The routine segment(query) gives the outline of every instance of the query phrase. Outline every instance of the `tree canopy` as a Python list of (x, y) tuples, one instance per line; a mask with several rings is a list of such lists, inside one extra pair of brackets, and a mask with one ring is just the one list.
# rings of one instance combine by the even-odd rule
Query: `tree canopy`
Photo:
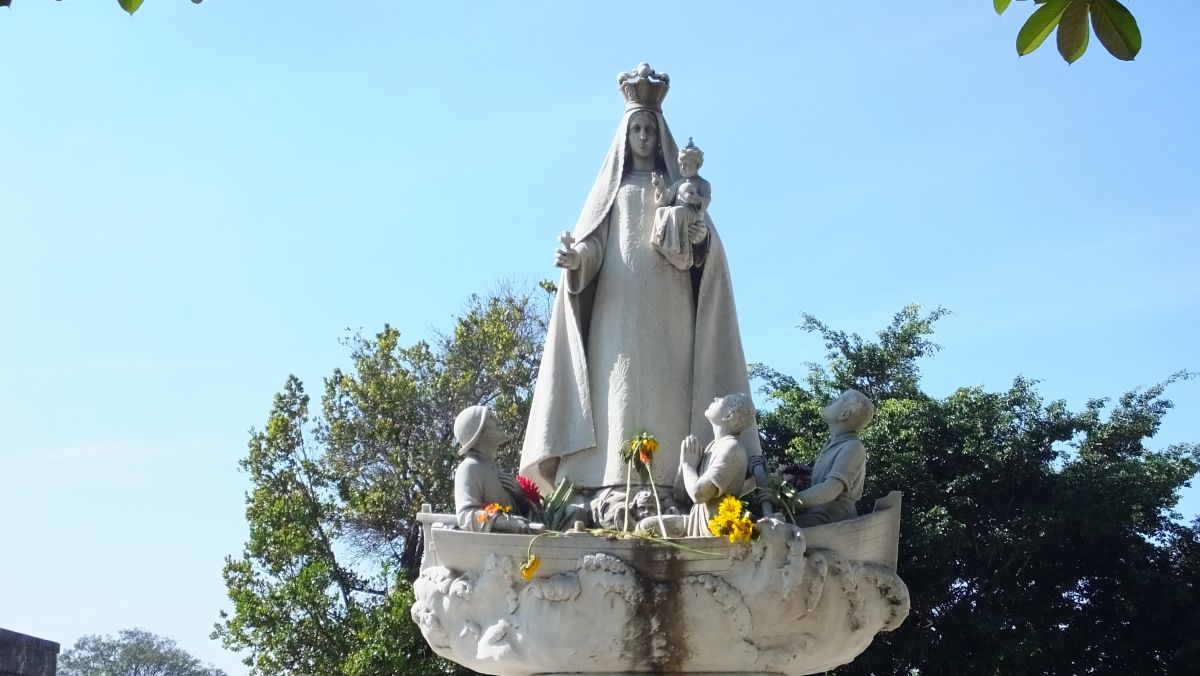
[[(882, 636), (857, 660), (839, 674), (1068, 673), (1176, 673), (1200, 654), (1200, 521), (1185, 525), (1174, 511), (1179, 489), (1196, 475), (1200, 451), (1194, 443), (1153, 450), (1148, 443), (1171, 407), (1165, 389), (1187, 372), (1112, 399), (1092, 399), (1080, 411), (1039, 397), (1036, 381), (1018, 375), (1002, 392), (967, 386), (941, 399), (922, 391), (919, 365), (937, 352), (933, 329), (947, 310), (902, 309), (873, 340), (839, 331), (808, 315), (801, 327), (824, 338), (827, 358), (799, 379), (759, 364), (751, 368), (767, 395), (759, 398), (764, 452), (775, 462), (812, 460), (827, 436), (818, 412), (825, 402), (849, 386), (877, 401), (877, 417), (862, 435), (869, 454), (868, 480), (860, 513), (892, 489), (905, 492), (899, 570), (911, 590), (913, 612), (899, 630)], [(253, 674), (347, 673), (356, 675), (469, 673), (432, 655), (407, 613), (421, 545), (413, 515), (423, 502), (448, 512), (456, 454), (451, 433), (454, 414), (470, 404), (490, 404), (515, 436), (523, 429), (546, 322), (545, 294), (506, 289), (470, 300), (449, 333), (404, 347), (395, 328), (347, 340), (354, 364), (327, 377), (317, 415), (300, 380), (289, 377), (262, 430), (253, 432), (243, 468), (252, 480), (246, 506), (251, 535), (241, 556), (228, 559), (224, 574), (233, 607), (214, 632), (228, 647), (245, 651)], [(514, 468), (518, 438), (501, 451), (500, 466)]]
[(945, 309), (924, 313), (912, 306), (902, 309), (874, 341), (834, 330), (807, 314), (801, 327), (821, 335), (828, 350), (826, 365), (812, 365), (804, 381), (756, 365), (774, 407), (762, 414), (764, 452), (780, 460), (812, 460), (826, 437), (819, 410), (835, 394), (853, 386), (877, 402), (876, 420), (861, 434), (869, 453), (868, 479), (859, 513), (892, 488), (904, 491), (899, 572), (913, 595), (911, 616), (895, 633), (880, 636), (866, 653), (839, 674), (956, 674), (1183, 673), (1200, 647), (1197, 553), (1200, 520), (1184, 526), (1174, 510), (1179, 492), (1197, 473), (1200, 447), (1188, 443), (1153, 451), (1147, 444), (1172, 404), (1163, 395), (1168, 384), (1191, 375), (1183, 372), (1115, 399), (1093, 399), (1080, 411), (1070, 411), (1064, 401), (1043, 401), (1033, 380), (1018, 375), (1004, 392), (966, 386), (941, 399), (920, 390), (918, 361), (939, 349), (928, 337)]
[(58, 660), (58, 675), (63, 676), (226, 676), (226, 672), (205, 664), (177, 646), (174, 640), (139, 629), (121, 630), (117, 636), (86, 635), (79, 639), (73, 647), (60, 654)]
[[(425, 502), (444, 512), (451, 508), (453, 472), (458, 460), (453, 437), (453, 419), (462, 408), (480, 403), (492, 407), (509, 431), (523, 429), (544, 334), (548, 304), (544, 291), (519, 292), (505, 287), (486, 297), (472, 297), (450, 333), (404, 347), (398, 330), (387, 326), (374, 337), (354, 336), (347, 341), (354, 363), (351, 371), (336, 370), (326, 379), (318, 416), (310, 413), (308, 394), (300, 380), (291, 376), (276, 399), (264, 429), (252, 433), (247, 458), (240, 463), (252, 481), (246, 511), (251, 533), (241, 558), (228, 557), (223, 574), (234, 610), (218, 624), (214, 633), (227, 647), (247, 652), (246, 662), (255, 674), (424, 674), (468, 672), (435, 657), (410, 619), (411, 587), (421, 556), (420, 530), (414, 515)], [(500, 464), (515, 465), (516, 443), (501, 449)]]

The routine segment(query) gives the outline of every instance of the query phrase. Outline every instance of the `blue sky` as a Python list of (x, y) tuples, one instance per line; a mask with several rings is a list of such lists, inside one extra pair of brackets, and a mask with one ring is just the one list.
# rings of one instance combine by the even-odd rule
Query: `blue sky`
[[(392, 323), (414, 341), (447, 324), (467, 296), (507, 279), (530, 283), (549, 276), (557, 233), (573, 225), (622, 112), (615, 74), (644, 60), (673, 77), (665, 112), (676, 138), (703, 146), (714, 195), (711, 211), (729, 251), (747, 357), (795, 374), (824, 353), (819, 340), (794, 329), (805, 311), (840, 329), (873, 334), (906, 302), (953, 309), (935, 334), (945, 350), (923, 365), (927, 390), (942, 396), (965, 384), (1004, 389), (1018, 373), (1041, 380), (1041, 394), (1076, 406), (1200, 366), (1199, 174), (1200, 60), (1192, 35), (1200, 4), (1130, 1), (1146, 40), (1137, 63), (1118, 63), (1096, 44), (1069, 68), (1050, 45), (1020, 60), (1011, 46), (1028, 7), (1019, 3), (998, 19), (986, 0), (889, 3), (767, 3), (736, 9), (730, 4), (531, 3), (261, 2), (151, 0), (131, 19), (111, 2), (20, 0), (0, 19), (0, 495), (0, 626), (70, 644), (80, 636), (142, 625), (237, 675), (245, 671), (207, 635), (225, 601), (219, 570), (224, 556), (242, 548), (245, 477), (236, 470), (250, 428), (263, 424), (273, 394), (293, 372), (318, 393), (322, 377), (348, 360), (338, 338)], [(1200, 381), (1171, 386), (1175, 403), (1155, 443), (1200, 442)], [(1180, 511), (1200, 513), (1200, 490), (1190, 488)]]

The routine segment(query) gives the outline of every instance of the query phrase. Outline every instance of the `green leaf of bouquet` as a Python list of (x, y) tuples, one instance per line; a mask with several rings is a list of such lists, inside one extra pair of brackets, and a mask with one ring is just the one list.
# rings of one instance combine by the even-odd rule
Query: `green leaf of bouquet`
[(1092, 25), (1098, 38), (1104, 47), (1115, 57), (1121, 60), (1132, 61), (1140, 50), (1142, 41), (1140, 30), (1135, 19), (1126, 7), (1116, 0), (1094, 0), (1091, 11)]
[(1088, 24), (1089, 4), (1084, 0), (1072, 0), (1063, 14), (1057, 32), (1057, 47), (1060, 54), (1067, 63), (1073, 63), (1085, 53), (1089, 42), (1090, 29)]
[(143, 0), (118, 0), (119, 5), (128, 13), (132, 15), (139, 9), (143, 2)]
[(1058, 24), (1068, 4), (1068, 0), (1049, 0), (1033, 13), (1019, 31), (1016, 43), (1017, 52), (1019, 56), (1027, 55), (1038, 48), (1050, 34)]
[(1008, 8), (1012, 1), (1013, 0), (993, 0), (994, 9), (998, 15), (1002, 14)]

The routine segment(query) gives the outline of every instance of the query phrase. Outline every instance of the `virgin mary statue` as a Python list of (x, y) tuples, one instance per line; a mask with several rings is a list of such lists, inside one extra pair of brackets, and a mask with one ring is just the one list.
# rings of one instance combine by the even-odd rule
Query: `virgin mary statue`
[[(627, 466), (620, 458), (621, 447), (638, 434), (652, 434), (661, 446), (651, 461), (653, 482), (668, 489), (674, 484), (682, 439), (693, 433), (704, 443), (711, 441), (712, 430), (703, 413), (714, 398), (737, 392), (750, 393), (726, 256), (717, 233), (708, 217), (689, 232), (694, 266), (680, 271), (652, 246), (656, 207), (654, 186), (679, 180), (678, 148), (661, 113), (661, 105), (669, 87), (669, 78), (643, 64), (618, 78), (627, 107), (574, 231), (555, 256), (562, 273), (538, 375), (521, 456), (521, 473), (547, 488), (566, 478), (587, 494), (603, 488), (626, 488)], [(749, 455), (760, 454), (756, 427), (750, 426), (739, 439)]]

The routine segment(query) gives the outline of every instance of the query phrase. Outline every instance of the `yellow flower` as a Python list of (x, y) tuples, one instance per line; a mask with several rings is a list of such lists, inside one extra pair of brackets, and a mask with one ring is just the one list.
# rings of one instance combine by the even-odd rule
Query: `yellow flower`
[(718, 513), (709, 522), (708, 526), (710, 531), (714, 536), (721, 537), (727, 536), (731, 543), (746, 542), (750, 540), (753, 534), (754, 525), (740, 500), (732, 495), (727, 495), (718, 506)]
[(730, 532), (728, 536), (731, 543), (746, 542), (750, 540), (753, 533), (753, 524), (749, 519), (741, 518), (731, 524)]
[(713, 536), (720, 537), (724, 534), (724, 530), (725, 524), (719, 516), (709, 520), (708, 528)]
[(744, 507), (741, 501), (735, 495), (730, 494), (725, 496), (719, 505), (718, 515), (728, 519), (739, 518), (743, 515)]
[(540, 558), (535, 555), (530, 555), (526, 562), (520, 566), (520, 572), (523, 579), (530, 580), (535, 573), (540, 564)]

